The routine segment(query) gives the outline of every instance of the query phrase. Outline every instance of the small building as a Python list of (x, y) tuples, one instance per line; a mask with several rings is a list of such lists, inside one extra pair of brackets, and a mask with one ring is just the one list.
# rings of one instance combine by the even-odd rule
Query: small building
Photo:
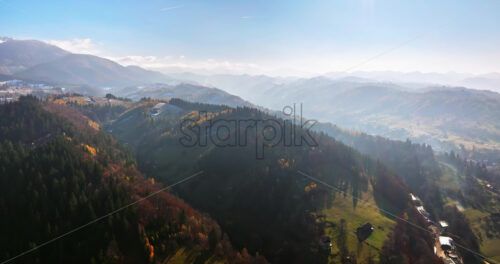
[(445, 229), (448, 227), (448, 223), (445, 221), (442, 220), (438, 222), (440, 227), (444, 230)]
[(463, 262), (461, 258), (457, 253), (453, 239), (449, 237), (445, 236), (439, 236), (439, 241), (441, 245), (441, 249), (443, 250), (446, 257), (441, 259), (445, 262), (443, 263), (458, 264), (463, 264)]
[(329, 236), (323, 235), (320, 239), (319, 244), (322, 249), (327, 250), (331, 250), (332, 246), (333, 246), (331, 240)]
[(157, 116), (161, 114), (163, 110), (163, 107), (167, 104), (163, 103), (159, 103), (157, 104), (152, 108), (150, 112), (150, 116), (153, 117)]
[(453, 239), (449, 237), (445, 236), (439, 236), (439, 241), (441, 245), (442, 250), (445, 251), (445, 252), (453, 249)]
[(421, 200), (416, 196), (414, 194), (410, 193), (410, 197), (412, 202), (415, 206), (421, 206), (422, 204)]
[(416, 206), (417, 211), (423, 216), (428, 219), (430, 216), (430, 215), (425, 209), (423, 206)]
[(356, 229), (356, 233), (357, 237), (360, 242), (365, 240), (370, 236), (374, 229), (373, 225), (368, 222), (364, 224)]

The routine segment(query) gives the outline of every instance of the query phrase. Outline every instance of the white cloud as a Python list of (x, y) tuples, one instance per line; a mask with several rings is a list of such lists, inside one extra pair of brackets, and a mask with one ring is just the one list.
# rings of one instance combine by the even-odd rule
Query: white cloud
[(254, 17), (252, 16), (242, 16), (239, 18), (244, 19), (249, 19)]
[(89, 38), (75, 38), (68, 40), (45, 40), (46, 43), (57, 46), (73, 53), (84, 54), (90, 54), (100, 56), (114, 61), (124, 66), (136, 65), (144, 68), (166, 72), (175, 72), (188, 71), (200, 73), (228, 73), (241, 74), (245, 73), (254, 74), (261, 74), (264, 72), (259, 65), (251, 63), (235, 62), (226, 60), (204, 59), (189, 59), (183, 55), (175, 55), (155, 56), (151, 55), (145, 56), (141, 55), (111, 56), (104, 51), (103, 47)]
[(165, 66), (166, 57), (164, 58), (160, 58), (156, 56), (145, 56), (129, 55), (131, 56), (111, 57), (109, 56), (104, 58), (106, 58), (112, 60), (124, 66), (135, 65), (143, 67), (152, 69), (153, 68), (159, 68)]
[(101, 51), (99, 50), (98, 45), (93, 42), (92, 39), (88, 38), (73, 38), (75, 39), (67, 40), (46, 40), (45, 42), (49, 44), (54, 45), (71, 52), (73, 53), (84, 54), (94, 54), (92, 55), (100, 54)]
[(186, 71), (201, 73), (231, 73), (238, 74), (249, 73), (258, 74), (263, 73), (258, 65), (250, 63), (232, 62), (226, 60), (224, 61), (220, 61), (212, 59), (200, 60), (190, 60), (183, 56), (163, 56), (159, 57), (155, 56), (143, 56), (131, 55), (133, 56), (111, 57), (105, 57), (125, 66), (134, 65), (149, 69), (161, 71), (166, 73)]

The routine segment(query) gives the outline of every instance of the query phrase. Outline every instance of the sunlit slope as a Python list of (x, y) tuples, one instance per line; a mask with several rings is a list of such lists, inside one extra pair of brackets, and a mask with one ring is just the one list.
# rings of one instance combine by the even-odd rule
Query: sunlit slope
[[(383, 246), (395, 224), (394, 220), (382, 214), (376, 205), (372, 189), (360, 197), (363, 201), (354, 206), (350, 197), (345, 197), (341, 194), (337, 194), (330, 207), (325, 208), (322, 212), (325, 216), (326, 225), (325, 234), (332, 238), (334, 242), (332, 251), (333, 255), (329, 258), (336, 263), (341, 261), (342, 239), (342, 228), (344, 229), (345, 235), (345, 245), (349, 254), (355, 255), (359, 263), (367, 263), (370, 259), (374, 261), (378, 260)], [(356, 235), (356, 229), (366, 223), (371, 223), (374, 227), (374, 232), (365, 240), (360, 242)]]
[[(183, 121), (192, 119), (194, 124), (202, 125), (219, 120), (265, 120), (273, 117), (255, 109), (196, 104), (175, 100), (146, 100), (139, 102), (106, 127), (118, 139), (134, 147), (140, 170), (160, 182), (170, 179), (176, 172), (204, 170), (204, 177), (176, 189), (180, 196), (198, 209), (207, 212), (218, 221), (237, 246), (247, 245), (250, 253), (258, 252), (273, 262), (282, 263), (298, 262), (314, 259), (321, 263), (335, 258), (335, 246), (330, 254), (320, 250), (319, 239), (326, 234), (336, 241), (335, 228), (329, 222), (337, 223), (344, 218), (349, 232), (348, 251), (360, 259), (368, 259), (371, 254), (376, 258), (394, 224), (390, 218), (381, 214), (377, 206), (399, 215), (407, 207), (408, 191), (398, 176), (384, 169), (382, 165), (325, 135), (313, 133), (318, 145), (282, 146), (264, 149), (264, 158), (256, 157), (256, 148), (261, 136), (252, 132), (246, 145), (221, 147), (208, 140), (205, 146), (197, 144), (189, 147), (180, 143), (184, 135), (180, 130)], [(376, 229), (365, 243), (357, 243), (352, 236), (355, 229), (365, 222), (372, 222)], [(334, 190), (320, 184), (310, 188), (312, 181), (299, 174), (299, 170), (335, 186), (339, 186), (349, 195), (345, 197)], [(351, 196), (367, 198), (369, 206)], [(240, 129), (231, 127), (231, 134)]]
[[(51, 101), (39, 101), (33, 97), (24, 97), (18, 102), (0, 106), (0, 180), (1, 184), (0, 211), (12, 217), (3, 217), (0, 226), (3, 239), (0, 243), (3, 250), (0, 257), (3, 261), (13, 258), (12, 263), (42, 262), (101, 263), (156, 263), (169, 259), (183, 249), (191, 252), (191, 260), (200, 263), (228, 262), (235, 263), (266, 263), (265, 259), (235, 252), (228, 238), (214, 220), (196, 210), (174, 195), (159, 189), (167, 185), (161, 185), (146, 177), (137, 170), (131, 153), (110, 135), (100, 130), (100, 126), (77, 110), (80, 106), (55, 103)], [(178, 174), (177, 181), (190, 175)], [(142, 199), (154, 193), (149, 199)]]
[(444, 196), (443, 198), (449, 206), (455, 207), (465, 215), (479, 243), (481, 253), (490, 258), (496, 261), (500, 261), (500, 248), (498, 247), (500, 240), (500, 217), (497, 212), (500, 212), (500, 198), (499, 194), (492, 191), (486, 185), (490, 182), (483, 175), (476, 173), (474, 169), (469, 168), (470, 173), (465, 173), (460, 167), (460, 163), (456, 164), (457, 160), (448, 158), (448, 159), (443, 158), (440, 163), (443, 170), (443, 175), (441, 178), (440, 185)]

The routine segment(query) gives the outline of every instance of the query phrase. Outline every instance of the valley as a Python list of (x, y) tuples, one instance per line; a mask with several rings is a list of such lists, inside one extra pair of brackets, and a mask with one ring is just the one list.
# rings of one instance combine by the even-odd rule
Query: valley
[[(191, 113), (208, 111), (213, 117), (228, 120), (244, 118), (249, 114), (254, 117), (265, 114), (252, 109), (190, 103), (179, 100), (159, 100), (145, 99), (137, 103), (113, 98), (117, 113), (107, 117), (101, 115), (106, 112), (102, 107), (112, 107), (109, 100), (96, 99), (91, 105), (84, 98), (77, 96), (57, 99), (53, 103), (69, 105), (88, 113), (93, 113), (93, 119), (100, 122), (104, 130), (134, 149), (139, 170), (159, 182), (171, 182), (177, 173), (203, 170), (207, 176), (177, 188), (175, 193), (191, 204), (213, 216), (229, 234), (237, 247), (247, 247), (250, 254), (262, 254), (273, 262), (290, 262), (289, 258), (270, 252), (288, 252), (286, 248), (282, 249), (274, 248), (282, 243), (277, 240), (272, 244), (262, 244), (262, 241), (274, 241), (265, 234), (271, 232), (262, 226), (272, 223), (270, 212), (279, 212), (287, 219), (282, 227), (271, 227), (274, 239), (292, 231), (287, 230), (297, 224), (289, 213), (300, 214), (311, 222), (299, 228), (309, 232), (311, 249), (299, 255), (315, 254), (319, 262), (328, 260), (344, 262), (348, 259), (361, 262), (380, 261), (387, 252), (389, 243), (403, 232), (393, 217), (377, 210), (377, 206), (398, 216), (408, 209), (404, 214), (413, 216), (419, 225), (426, 226), (419, 217), (419, 213), (413, 212), (409, 197), (410, 188), (422, 194), (432, 217), (441, 216), (453, 221), (455, 214), (463, 215), (459, 212), (448, 212), (447, 204), (448, 190), (440, 188), (439, 181), (450, 182), (446, 178), (449, 172), (441, 174), (445, 163), (435, 160), (431, 148), (405, 142), (389, 141), (393, 146), (386, 145), (387, 152), (379, 148), (372, 148), (366, 143), (376, 144), (383, 139), (373, 137), (359, 138), (351, 134), (353, 142), (361, 151), (379, 159), (401, 175), (402, 179), (379, 167), (366, 156), (362, 157), (340, 143), (332, 143), (329, 139), (319, 135), (321, 153), (302, 147), (294, 148), (270, 149), (271, 155), (260, 161), (254, 161), (253, 152), (245, 147), (223, 149), (208, 145), (191, 148), (188, 153), (179, 142), (179, 123)], [(354, 196), (344, 196), (323, 186), (315, 184), (293, 171), (298, 169), (315, 172), (315, 175), (336, 186), (341, 186)], [(376, 228), (366, 241), (358, 242), (355, 233), (356, 229), (367, 221)], [(317, 241), (323, 233), (334, 241), (329, 254), (323, 254)], [(395, 193), (390, 196), (380, 190), (396, 185), (402, 192), (398, 199)], [(247, 223), (243, 215), (263, 214), (261, 222)], [(342, 164), (353, 163), (354, 168), (365, 168), (354, 179), (351, 172)], [(153, 117), (151, 111), (158, 103), (172, 105)], [(415, 163), (398, 161), (414, 154), (423, 156)], [(470, 233), (461, 234), (481, 236), (481, 231), (471, 226)], [(350, 145), (347, 134), (334, 136)], [(341, 153), (352, 153), (353, 161), (337, 155)], [(292, 198), (293, 207), (278, 200)], [(232, 221), (228, 211), (242, 215)], [(339, 164), (321, 163), (330, 159), (339, 160)], [(257, 235), (250, 236), (241, 230), (242, 225), (247, 230)], [(429, 241), (429, 252), (421, 256), (432, 256), (432, 245)], [(442, 202), (433, 198), (434, 193), (444, 198)], [(301, 246), (289, 252), (295, 252), (309, 247)], [(470, 222), (474, 220), (465, 210), (465, 216)], [(414, 169), (416, 165), (426, 169), (419, 172)], [(298, 238), (286, 237), (287, 244)], [(265, 198), (261, 195), (267, 192), (272, 196)], [(469, 261), (478, 258), (474, 254), (469, 257)], [(482, 252), (494, 253), (483, 247)], [(429, 236), (423, 240), (432, 241), (433, 237)], [(474, 176), (480, 181), (485, 176)], [(465, 224), (462, 219), (454, 224)], [(483, 240), (485, 246), (492, 240)], [(221, 164), (234, 164), (232, 168)], [(312, 164), (304, 163), (311, 158)], [(461, 239), (460, 243), (471, 243)], [(414, 170), (414, 176), (407, 173)], [(384, 183), (377, 184), (377, 178)], [(447, 184), (452, 190), (454, 185)], [(336, 172), (329, 175), (328, 171)], [(236, 210), (243, 207), (244, 211)]]
[[(259, 263), (384, 263), (500, 263), (500, 95), (495, 91), (472, 89), (495, 84), (495, 75), (375, 72), (327, 73), (313, 77), (230, 74), (166, 73), (133, 65), (123, 65), (107, 57), (70, 52), (43, 41), (0, 38), (0, 213), (4, 216), (0, 222), (0, 263)], [(320, 121), (311, 127), (303, 124), (314, 119)], [(474, 88), (457, 86), (470, 83)]]

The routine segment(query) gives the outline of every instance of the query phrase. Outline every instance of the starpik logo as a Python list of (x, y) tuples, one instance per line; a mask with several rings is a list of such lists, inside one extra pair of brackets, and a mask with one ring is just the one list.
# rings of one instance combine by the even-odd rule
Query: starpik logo
[(310, 133), (312, 128), (317, 122), (316, 120), (310, 120), (302, 118), (302, 104), (299, 105), (299, 115), (297, 115), (297, 106), (295, 103), (291, 105), (283, 107), (282, 111), (277, 113), (275, 118), (255, 119), (247, 119), (215, 118), (214, 115), (207, 112), (199, 112), (194, 118), (184, 119), (180, 125), (180, 129), (182, 136), (179, 140), (180, 144), (186, 147), (193, 147), (198, 146), (203, 147), (211, 144), (217, 147), (243, 147), (251, 144), (255, 144), (255, 153), (257, 159), (264, 159), (265, 148), (271, 148), (281, 145), (286, 147), (297, 146), (304, 146), (317, 147), (317, 143)]

